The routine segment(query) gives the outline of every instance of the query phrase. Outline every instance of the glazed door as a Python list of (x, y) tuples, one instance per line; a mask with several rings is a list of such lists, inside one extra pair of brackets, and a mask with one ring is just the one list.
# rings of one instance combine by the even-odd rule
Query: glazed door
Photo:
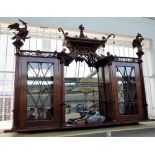
[(61, 70), (60, 72), (59, 62), (57, 59), (53, 58), (40, 58), (24, 57), (20, 57), (19, 62), (19, 84), (20, 88), (18, 89), (19, 91), (18, 102), (20, 111), (19, 110), (18, 116), (20, 117), (19, 124), (20, 125), (18, 125), (20, 129), (29, 130), (36, 129), (34, 130), (53, 128), (58, 128), (60, 125), (60, 100), (61, 96), (60, 89), (61, 84), (60, 75)]
[(114, 80), (114, 92), (116, 116), (116, 120), (121, 121), (138, 121), (143, 119), (143, 106), (142, 93), (141, 80), (140, 76), (139, 65), (138, 63), (134, 63), (114, 62), (113, 65)]

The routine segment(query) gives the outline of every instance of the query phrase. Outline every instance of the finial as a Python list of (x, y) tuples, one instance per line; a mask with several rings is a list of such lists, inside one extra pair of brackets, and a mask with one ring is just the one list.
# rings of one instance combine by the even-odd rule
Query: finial
[(82, 38), (85, 38), (84, 33), (83, 35), (84, 27), (82, 24), (79, 26), (80, 32), (80, 36), (78, 37)]
[(133, 49), (135, 48), (139, 49), (138, 50), (136, 54), (138, 55), (138, 59), (139, 58), (143, 57), (141, 56), (145, 54), (144, 53), (142, 47), (142, 45), (143, 47), (142, 42), (144, 39), (141, 34), (138, 33), (136, 37), (136, 39), (134, 39), (132, 43)]
[(14, 40), (13, 44), (16, 48), (16, 49), (20, 50), (20, 49), (23, 45), (24, 43), (22, 42), (25, 42), (25, 39), (29, 39), (31, 37), (27, 37), (28, 33), (29, 33), (27, 29), (27, 23), (19, 19), (19, 21), (25, 26), (22, 28), (19, 27), (21, 26), (17, 23), (12, 24), (7, 27), (10, 28), (11, 31), (12, 29), (17, 31), (17, 33), (15, 32), (12, 33), (16, 34), (12, 37), (13, 41), (15, 38), (15, 42)]

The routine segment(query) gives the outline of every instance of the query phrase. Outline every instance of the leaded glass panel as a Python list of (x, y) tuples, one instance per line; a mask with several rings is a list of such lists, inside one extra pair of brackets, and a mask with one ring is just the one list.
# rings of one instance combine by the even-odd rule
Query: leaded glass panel
[(135, 67), (127, 66), (116, 66), (116, 75), (118, 83), (118, 97), (119, 109), (120, 115), (131, 115), (136, 114), (138, 113), (137, 104), (137, 97), (136, 88), (135, 71)]
[(44, 63), (40, 62), (36, 63), (31, 62), (26, 66), (28, 67), (27, 78), (27, 119), (30, 120), (48, 120), (52, 118), (54, 114), (53, 95), (53, 64), (51, 63)]

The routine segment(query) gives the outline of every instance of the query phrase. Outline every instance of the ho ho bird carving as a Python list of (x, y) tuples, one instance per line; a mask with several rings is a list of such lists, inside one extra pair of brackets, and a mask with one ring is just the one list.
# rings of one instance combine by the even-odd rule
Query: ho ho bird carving
[(19, 19), (19, 20), (23, 25), (25, 27), (20, 27), (20, 24), (16, 23), (10, 25), (7, 27), (11, 30), (15, 30), (17, 32), (12, 32), (14, 33), (14, 37), (13, 35), (12, 40), (16, 40), (13, 42), (13, 44), (16, 48), (16, 49), (20, 50), (20, 49), (23, 45), (25, 43), (22, 43), (26, 41), (25, 40), (30, 38), (31, 37), (27, 37), (27, 36), (29, 32), (27, 29), (27, 23)]

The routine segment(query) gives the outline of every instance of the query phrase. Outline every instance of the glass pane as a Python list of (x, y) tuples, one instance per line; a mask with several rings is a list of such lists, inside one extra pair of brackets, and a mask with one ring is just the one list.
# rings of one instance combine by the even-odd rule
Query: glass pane
[(4, 120), (10, 120), (11, 114), (11, 98), (7, 97), (6, 97), (4, 101), (4, 111), (5, 115), (4, 116)]
[(51, 50), (54, 51), (57, 49), (57, 41), (55, 39), (51, 39)]
[(37, 50), (36, 47), (36, 38), (31, 38), (29, 43), (30, 47), (30, 50)]
[(37, 50), (43, 50), (42, 39), (43, 38), (37, 38)]
[(1, 95), (0, 97), (0, 114), (2, 114), (3, 110), (3, 99)]
[(6, 56), (5, 58), (5, 56), (1, 56), (0, 54), (0, 71), (5, 71)]
[(1, 72), (0, 73), (0, 80), (4, 80), (5, 78), (5, 73)]
[(13, 71), (14, 69), (14, 56), (8, 56), (7, 59), (6, 67), (6, 71)]
[(14, 80), (14, 73), (6, 73), (6, 80)]
[[(11, 38), (12, 37), (14, 36), (12, 35), (8, 35), (8, 39), (9, 37), (8, 41), (7, 52), (7, 56), (12, 56), (12, 59), (14, 59), (14, 53), (15, 55), (14, 51), (14, 47), (15, 48), (12, 43), (13, 42)], [(9, 62), (9, 61), (8, 60), (8, 62)]]
[(98, 83), (98, 79), (97, 72), (95, 68), (91, 68), (84, 62), (77, 62), (73, 61), (69, 66), (70, 67), (65, 67), (65, 96), (66, 112), (65, 116), (66, 126), (82, 126), (92, 124), (101, 123), (105, 120), (104, 116), (101, 116), (99, 112), (99, 104)]
[(53, 64), (51, 63), (28, 63), (28, 67), (27, 86), (27, 119), (30, 120), (47, 120), (51, 119), (54, 114), (53, 106)]
[(63, 41), (61, 40), (57, 40), (57, 49), (55, 49), (59, 52), (61, 52), (63, 48), (62, 49), (63, 45)]
[(51, 51), (51, 41), (52, 40), (48, 39), (43, 38), (42, 41), (42, 46), (43, 44), (42, 48), (43, 46), (43, 51)]
[(117, 66), (116, 69), (116, 75), (118, 82), (118, 97), (119, 109), (120, 115), (131, 115), (136, 114), (138, 113), (137, 104), (137, 99), (136, 86), (135, 73), (135, 69), (134, 67), (126, 66), (121, 67)]
[[(0, 37), (0, 55), (3, 56), (3, 59), (5, 55), (6, 57), (6, 53), (7, 39), (8, 39), (6, 34), (1, 34)], [(1, 58), (1, 60), (2, 60), (2, 59)]]

